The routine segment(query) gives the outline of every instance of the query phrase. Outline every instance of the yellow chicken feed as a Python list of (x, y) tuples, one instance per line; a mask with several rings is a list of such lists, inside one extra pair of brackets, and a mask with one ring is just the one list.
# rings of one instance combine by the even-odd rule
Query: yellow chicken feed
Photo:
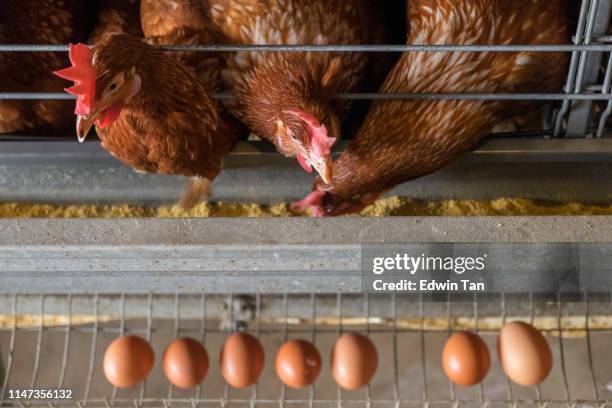
[[(0, 204), (0, 218), (123, 218), (146, 217), (172, 218), (179, 217), (291, 217), (300, 215), (291, 211), (288, 204), (282, 203), (271, 205), (215, 203), (203, 202), (187, 212), (177, 205), (171, 206), (148, 207), (124, 204), (120, 205), (65, 205), (8, 203)], [(507, 216), (536, 215), (612, 215), (612, 205), (600, 206), (575, 203), (548, 203), (520, 198), (502, 198), (490, 201), (460, 200), (426, 201), (398, 197), (382, 198), (361, 212), (360, 216)]]

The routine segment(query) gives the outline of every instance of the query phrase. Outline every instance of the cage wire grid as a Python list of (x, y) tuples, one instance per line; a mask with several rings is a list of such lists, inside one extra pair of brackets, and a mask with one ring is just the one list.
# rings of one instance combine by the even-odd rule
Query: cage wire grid
[[(596, 366), (606, 350), (593, 337), (612, 345), (612, 324), (601, 323), (612, 315), (612, 299), (592, 301), (588, 299), (570, 304), (560, 300), (543, 302), (531, 296), (513, 297), (502, 295), (482, 301), (475, 294), (471, 301), (426, 302), (422, 298), (357, 294), (284, 294), (164, 295), (145, 294), (127, 295), (1, 295), (0, 301), (10, 305), (4, 324), (0, 324), (0, 344), (7, 344), (0, 357), (5, 360), (0, 405), (25, 407), (117, 407), (164, 406), (219, 407), (292, 406), (306, 407), (333, 406), (427, 407), (518, 406), (600, 408), (612, 406), (612, 374), (609, 367)], [(247, 391), (234, 390), (224, 382), (215, 387), (209, 383), (222, 381), (212, 367), (217, 364), (218, 348), (226, 335), (237, 330), (245, 330), (261, 339), (266, 349), (267, 366), (272, 366), (277, 346), (290, 338), (304, 338), (318, 346), (324, 359), (323, 372), (329, 369), (322, 338), (335, 338), (345, 332), (359, 332), (371, 337), (377, 346), (380, 357), (377, 376), (387, 375), (385, 387), (374, 382), (360, 391), (344, 391), (323, 377), (312, 386), (299, 392), (286, 388), (269, 372)], [(449, 382), (431, 379), (442, 373), (438, 361), (431, 361), (431, 353), (440, 354), (443, 339), (457, 331), (469, 329), (493, 341), (501, 325), (514, 320), (522, 320), (533, 324), (545, 333), (555, 357), (552, 375), (540, 386), (526, 388), (516, 386), (499, 371), (495, 386), (486, 380), (468, 391)], [(200, 340), (208, 348), (212, 369), (203, 383), (188, 391), (178, 390), (165, 381), (166, 391), (145, 381), (132, 391), (118, 390), (105, 382), (101, 366), (104, 347), (113, 339), (124, 334), (138, 335), (150, 341), (163, 338), (163, 342), (152, 342), (158, 360), (171, 339), (187, 336)], [(60, 401), (17, 400), (7, 398), (7, 389), (73, 389), (75, 399)], [(567, 361), (575, 358), (567, 351), (568, 341), (573, 351), (579, 345), (584, 355), (575, 373), (570, 372)], [(15, 373), (15, 366), (22, 363), (28, 357), (31, 373)], [(62, 314), (65, 318), (59, 323), (49, 323), (49, 312)], [(46, 344), (52, 337), (59, 345), (54, 356)], [(88, 355), (81, 356), (74, 350), (80, 340)], [(412, 361), (405, 361), (405, 348), (413, 349)], [(41, 384), (42, 369), (45, 364), (45, 376), (54, 378)], [(578, 376), (582, 377), (582, 386), (577, 390), (573, 383)], [(76, 375), (82, 377), (77, 388), (71, 381)], [(496, 360), (494, 346), (489, 345), (492, 361)], [(24, 311), (31, 313), (29, 321), (22, 321)], [(43, 362), (58, 361), (52, 368)], [(15, 384), (16, 375), (26, 383)], [(412, 363), (411, 370), (402, 369)], [(85, 324), (82, 316), (90, 317)]]
[[(542, 127), (542, 135), (556, 137), (606, 137), (608, 119), (612, 112), (612, 36), (608, 34), (612, 2), (608, 0), (582, 0), (575, 34), (570, 45), (394, 45), (390, 44), (370, 45), (229, 45), (216, 44), (196, 45), (173, 45), (161, 46), (163, 50), (176, 51), (228, 52), (362, 52), (385, 53), (422, 52), (517, 52), (522, 51), (545, 52), (565, 52), (571, 54), (566, 81), (561, 93), (490, 93), (486, 94), (464, 93), (399, 93), (395, 94), (371, 92), (340, 93), (335, 96), (340, 99), (353, 100), (456, 100), (527, 101), (525, 100), (556, 102), (560, 105), (553, 109), (547, 122)], [(0, 52), (68, 52), (68, 45), (18, 44), (0, 44)], [(74, 96), (64, 93), (24, 92), (0, 92), (0, 100), (74, 99)], [(213, 99), (224, 100), (234, 98), (230, 93), (212, 94)], [(601, 109), (593, 115), (594, 103), (603, 103)], [(534, 132), (523, 132), (527, 135)]]
[[(566, 324), (570, 316), (566, 303), (559, 301), (541, 306), (530, 296), (526, 314), (520, 314), (522, 319), (535, 324), (547, 335), (556, 357), (553, 370), (562, 391), (553, 395), (543, 389), (546, 384), (526, 390), (513, 384), (505, 377), (503, 390), (492, 390), (485, 380), (468, 395), (447, 381), (443, 386), (447, 393), (441, 397), (437, 385), (430, 383), (434, 368), (427, 359), (431, 335), (451, 334), (457, 330), (468, 328), (487, 336), (493, 336), (499, 328), (485, 325), (483, 321), (491, 318), (500, 324), (515, 318), (504, 295), (496, 303), (496, 313), (483, 313), (484, 303), (475, 297), (470, 306), (472, 313), (461, 316), (472, 320), (461, 323), (453, 302), (445, 302), (436, 327), (427, 311), (433, 306), (422, 300), (411, 300), (407, 306), (402, 298), (393, 296), (377, 301), (375, 312), (370, 295), (328, 295), (307, 294), (249, 295), (176, 295), (171, 298), (153, 294), (135, 295), (0, 295), (0, 300), (9, 308), (0, 312), (8, 319), (6, 325), (0, 324), (0, 357), (5, 372), (0, 372), (0, 406), (39, 407), (102, 407), (145, 406), (238, 407), (297, 406), (310, 407), (374, 406), (403, 407), (524, 406), (553, 407), (558, 406), (603, 408), (612, 406), (612, 376), (605, 378), (597, 368), (598, 359), (604, 357), (594, 351), (594, 336), (608, 336), (612, 346), (612, 327), (597, 326), (599, 316), (612, 316), (612, 302), (606, 303), (595, 317), (592, 312), (593, 301), (582, 302), (582, 311), (570, 315), (583, 321), (581, 326)], [(330, 394), (321, 394), (322, 380), (300, 393), (289, 390), (276, 380), (277, 395), (264, 395), (257, 384), (244, 394), (224, 384), (216, 395), (209, 395), (206, 381), (186, 394), (168, 385), (160, 397), (146, 381), (127, 397), (125, 391), (112, 388), (106, 393), (98, 393), (95, 384), (104, 380), (101, 367), (103, 337), (135, 334), (150, 340), (161, 333), (172, 339), (186, 334), (206, 344), (212, 336), (224, 336), (236, 329), (245, 329), (259, 337), (273, 335), (280, 341), (299, 336), (318, 344), (322, 337), (352, 331), (386, 339), (392, 359), (381, 362), (379, 370), (391, 372), (390, 388), (381, 393), (369, 386), (358, 392), (345, 392), (338, 387)], [(356, 100), (397, 99), (556, 100), (560, 105), (552, 113), (546, 134), (556, 137), (605, 137), (612, 108), (612, 36), (607, 35), (612, 5), (611, 0), (582, 0), (576, 32), (570, 45), (497, 45), (485, 46), (463, 45), (332, 45), (316, 46), (254, 45), (250, 46), (228, 45), (164, 46), (170, 51), (257, 52), (511, 52), (523, 51), (571, 53), (571, 58), (563, 92), (555, 94), (409, 94), (341, 93), (338, 98)], [(75, 359), (74, 350), (80, 339), (87, 342), (88, 354), (81, 358), (84, 382), (72, 401), (32, 401), (7, 399), (7, 390), (11, 388), (35, 388), (40, 385), (41, 371), (49, 357), (45, 346), (51, 335), (63, 336), (53, 388), (70, 388), (69, 377), (76, 375), (70, 362)], [(572, 387), (566, 362), (569, 357), (566, 345), (576, 334), (587, 353), (582, 365), (589, 391), (577, 396)], [(400, 351), (405, 345), (402, 335), (412, 335), (418, 358), (414, 382), (420, 384), (418, 392), (407, 395)], [(0, 45), (0, 52), (67, 52), (67, 45), (7, 45)], [(15, 372), (24, 345), (32, 362), (27, 384), (14, 384)], [(0, 99), (73, 99), (70, 95), (62, 93), (4, 93)], [(63, 309), (54, 312), (62, 318), (60, 324), (49, 322), (50, 303), (63, 304)], [(266, 305), (271, 298), (281, 303), (275, 319), (270, 322)], [(24, 303), (37, 302), (37, 311), (28, 310), (30, 323), (22, 321)], [(134, 320), (130, 304), (135, 300), (145, 305), (139, 317)], [(292, 310), (297, 296), (308, 297), (299, 314)], [(322, 301), (329, 302), (335, 303), (335, 313), (323, 313)], [(593, 104), (598, 102), (604, 105), (592, 120)], [(211, 365), (215, 365), (217, 349), (209, 349)], [(161, 311), (170, 301), (172, 317)], [(34, 345), (21, 341), (23, 336), (33, 337)], [(217, 99), (232, 98), (229, 93), (213, 95)], [(541, 327), (543, 317), (554, 324)], [(158, 359), (163, 349), (155, 348)], [(250, 299), (245, 313), (244, 299)], [(190, 312), (183, 305), (190, 300)], [(90, 319), (83, 323), (78, 320), (84, 316)], [(267, 348), (269, 366), (272, 355)]]

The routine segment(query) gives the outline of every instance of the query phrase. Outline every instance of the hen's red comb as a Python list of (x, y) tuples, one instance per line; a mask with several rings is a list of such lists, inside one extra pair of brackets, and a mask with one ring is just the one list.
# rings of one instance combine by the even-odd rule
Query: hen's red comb
[(306, 123), (312, 149), (317, 156), (322, 157), (330, 154), (332, 146), (336, 141), (336, 139), (328, 136), (327, 128), (322, 124), (312, 115), (298, 109), (291, 109), (283, 111), (283, 112), (297, 117)]
[(77, 115), (86, 116), (90, 115), (93, 101), (95, 94), (96, 73), (93, 64), (93, 55), (90, 49), (87, 45), (79, 43), (75, 45), (70, 44), (69, 49), (69, 56), (72, 66), (55, 72), (56, 75), (64, 79), (74, 81), (75, 85), (69, 88), (65, 89), (65, 91), (78, 97), (77, 98), (75, 113)]

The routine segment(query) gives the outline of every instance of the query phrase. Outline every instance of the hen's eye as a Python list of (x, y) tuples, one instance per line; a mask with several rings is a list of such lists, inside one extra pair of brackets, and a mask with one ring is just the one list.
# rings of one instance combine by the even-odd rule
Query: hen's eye
[(116, 83), (112, 83), (109, 87), (109, 90), (113, 91), (113, 89), (114, 91), (117, 87)]

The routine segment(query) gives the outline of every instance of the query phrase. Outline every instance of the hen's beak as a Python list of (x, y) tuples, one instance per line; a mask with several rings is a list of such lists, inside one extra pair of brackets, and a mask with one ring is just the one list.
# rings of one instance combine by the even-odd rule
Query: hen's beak
[(325, 184), (331, 184), (333, 177), (333, 161), (331, 155), (327, 155), (322, 157), (313, 157), (311, 161), (312, 166), (318, 173)]
[(89, 116), (77, 116), (76, 127), (77, 136), (79, 143), (83, 143), (94, 124), (96, 117), (94, 114)]

